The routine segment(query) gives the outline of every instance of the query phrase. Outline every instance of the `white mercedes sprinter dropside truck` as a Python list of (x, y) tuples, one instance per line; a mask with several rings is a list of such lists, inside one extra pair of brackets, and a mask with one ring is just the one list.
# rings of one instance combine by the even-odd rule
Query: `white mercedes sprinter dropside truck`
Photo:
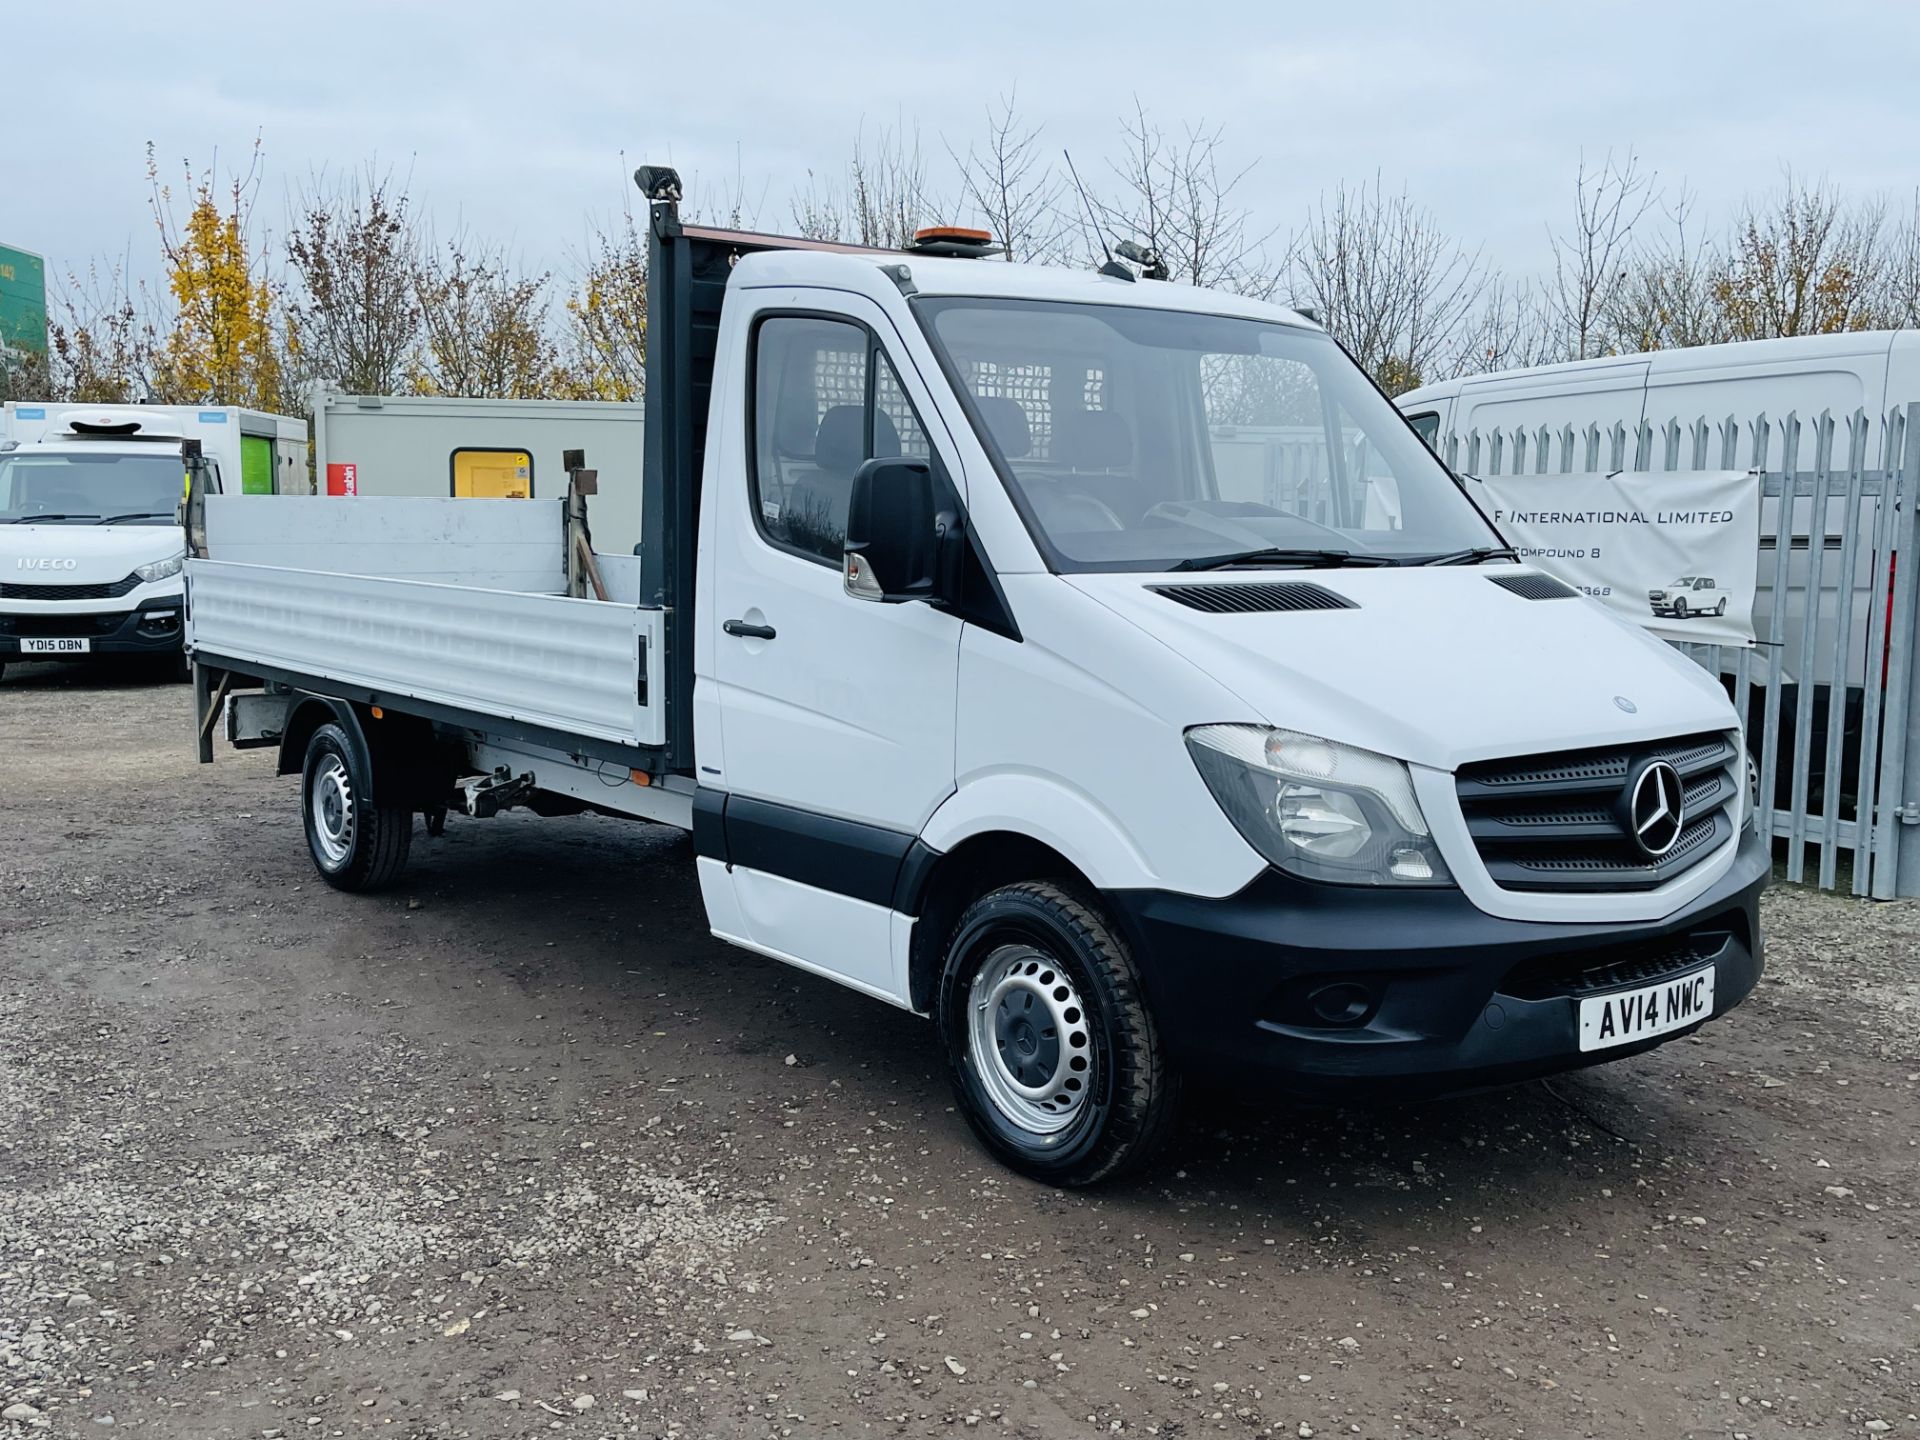
[[(1504, 551), (1500, 537), (1384, 397), (1320, 328), (1273, 305), (1135, 276), (981, 262), (951, 233), (886, 253), (682, 225), (671, 170), (643, 168), (651, 235), (643, 541), (631, 575), (603, 556), (605, 600), (564, 594), (561, 501), (208, 499), (189, 505), (188, 630), (204, 736), (274, 747), (298, 785), (312, 860), (332, 885), (370, 890), (399, 874), (417, 825), (521, 803), (543, 814), (585, 809), (690, 827), (703, 901), (715, 935), (932, 1018), (966, 1118), (1005, 1163), (1054, 1184), (1087, 1184), (1140, 1161), (1167, 1131), (1185, 1077), (1228, 1074), (1277, 1094), (1430, 1096), (1628, 1056), (1694, 1029), (1743, 1000), (1762, 970), (1757, 900), (1768, 873), (1734, 711), (1710, 675)], [(1224, 484), (1220, 452), (1248, 427), (1288, 433), (1289, 461), (1259, 488)], [(263, 511), (332, 506), (295, 552), (259, 532)]]

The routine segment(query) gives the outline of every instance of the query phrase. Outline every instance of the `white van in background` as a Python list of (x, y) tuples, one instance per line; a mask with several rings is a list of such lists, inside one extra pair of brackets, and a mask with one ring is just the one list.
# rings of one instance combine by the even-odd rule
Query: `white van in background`
[(97, 429), (107, 425), (130, 424), (145, 432), (199, 440), (204, 454), (218, 471), (225, 493), (266, 494), (312, 494), (312, 482), (308, 464), (308, 426), (304, 418), (234, 406), (190, 405), (120, 405), (8, 402), (0, 413), (0, 441), (23, 445), (72, 435), (75, 418)]
[[(1553, 442), (1549, 471), (1562, 470), (1558, 436), (1571, 426), (1581, 460), (1589, 425), (1603, 433), (1597, 468), (1666, 469), (1663, 431), (1672, 420), (1687, 428), (1704, 418), (1711, 430), (1707, 464), (1725, 465), (1720, 426), (1731, 417), (1738, 436), (1729, 468), (1810, 471), (1817, 465), (1816, 419), (1825, 411), (1834, 419), (1833, 474), (1844, 477), (1849, 449), (1848, 420), (1858, 411), (1867, 416), (1866, 467), (1882, 465), (1887, 413), (1920, 398), (1920, 331), (1902, 330), (1791, 337), (1611, 357), (1452, 379), (1404, 393), (1394, 402), (1429, 446), (1463, 472), (1500, 473), (1492, 438), (1502, 435), (1511, 458), (1517, 431), (1533, 441), (1524, 467), (1537, 468), (1542, 432)], [(1831, 614), (1836, 590), (1849, 582), (1855, 592), (1848, 645), (1848, 686), (1862, 684), (1870, 596), (1878, 562), (1869, 543), (1858, 546), (1850, 580), (1840, 574), (1846, 500), (1830, 498), (1824, 527), (1823, 612)], [(1833, 671), (1833, 636), (1821, 634), (1810, 678), (1799, 675), (1810, 547), (1810, 506), (1802, 503), (1793, 515), (1783, 633), (1787, 681), (1825, 677)], [(1762, 502), (1759, 575), (1752, 618), (1762, 639), (1772, 634), (1779, 501)], [(1785, 455), (1783, 421), (1791, 414), (1801, 422), (1797, 455)], [(1870, 535), (1876, 501), (1864, 499), (1854, 523), (1858, 534)], [(1755, 457), (1756, 418), (1769, 420), (1767, 451)], [(1627, 432), (1625, 451), (1616, 462), (1608, 436), (1618, 424)], [(1636, 458), (1636, 434), (1644, 423), (1651, 435), (1650, 453)], [(1682, 444), (1681, 468), (1691, 468), (1690, 433)], [(1652, 596), (1654, 614), (1671, 614)]]
[[(1413, 426), (1435, 449), (1449, 433), (1464, 443), (1469, 435), (1526, 428), (1599, 425), (1604, 432), (1619, 422), (1632, 433), (1644, 419), (1658, 430), (1668, 419), (1720, 421), (1731, 415), (1743, 423), (1762, 414), (1779, 421), (1792, 412), (1808, 423), (1826, 409), (1839, 421), (1864, 408), (1877, 436), (1888, 409), (1920, 398), (1920, 330), (1852, 332), (1705, 346), (1603, 358), (1456, 378), (1405, 392), (1395, 402)], [(1752, 464), (1752, 434), (1743, 428), (1736, 468)], [(1801, 469), (1811, 465), (1811, 430), (1803, 431)], [(1768, 457), (1772, 467), (1782, 464), (1777, 451)]]
[(305, 421), (230, 407), (114, 407), (8, 403), (0, 436), (0, 670), (15, 660), (87, 659), (94, 656), (145, 657), (181, 670), (184, 541), (176, 517), (183, 484), (182, 441), (199, 440), (214, 486), (225, 491), (272, 494), (279, 487), (305, 494), (307, 483)]

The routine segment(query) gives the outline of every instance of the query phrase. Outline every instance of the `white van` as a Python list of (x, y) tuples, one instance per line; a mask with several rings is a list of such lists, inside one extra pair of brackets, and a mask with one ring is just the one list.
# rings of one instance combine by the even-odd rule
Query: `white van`
[(175, 519), (183, 482), (182, 443), (198, 439), (215, 489), (253, 494), (306, 488), (305, 421), (230, 407), (114, 407), (7, 403), (0, 443), (0, 671), (9, 661), (75, 659), (104, 655), (181, 662), (183, 541)]
[[(200, 739), (277, 747), (320, 877), (347, 891), (395, 883), (416, 829), (506, 808), (633, 816), (689, 828), (706, 922), (718, 937), (934, 1019), (963, 1112), (995, 1155), (1050, 1184), (1085, 1184), (1138, 1162), (1170, 1128), (1182, 1075), (1235, 1077), (1241, 1094), (1435, 1094), (1612, 1060), (1689, 1032), (1743, 1000), (1762, 971), (1757, 897), (1770, 872), (1732, 706), (1703, 670), (1515, 557), (1342, 350), (1315, 324), (1261, 301), (1135, 277), (965, 259), (950, 232), (905, 255), (700, 228), (679, 220), (677, 176), (648, 166), (650, 326), (638, 604), (561, 594), (562, 499), (213, 499), (189, 510), (188, 596)], [(1295, 453), (1265, 492), (1221, 454), (1251, 431)], [(539, 546), (520, 588), (477, 580)], [(1397, 524), (1376, 521), (1366, 493), (1391, 479)]]
[[(1730, 414), (1743, 422), (1763, 413), (1777, 421), (1792, 412), (1807, 422), (1826, 409), (1839, 421), (1863, 408), (1877, 430), (1889, 408), (1920, 398), (1920, 331), (1900, 330), (1805, 336), (1650, 352), (1454, 378), (1399, 395), (1395, 403), (1430, 446), (1439, 449), (1443, 437), (1526, 429), (1625, 425), (1630, 433), (1645, 419), (1657, 429), (1670, 419), (1720, 421)], [(1743, 432), (1736, 468), (1752, 464), (1751, 434)], [(1798, 459), (1810, 465), (1810, 434)], [(1771, 467), (1782, 463), (1777, 451), (1768, 457)]]
[[(1866, 414), (1866, 466), (1880, 466), (1887, 413), (1920, 398), (1920, 331), (1902, 330), (1807, 336), (1650, 352), (1456, 378), (1406, 392), (1394, 402), (1430, 447), (1463, 471), (1493, 464), (1493, 436), (1504, 436), (1511, 456), (1517, 432), (1538, 444), (1570, 427), (1578, 438), (1597, 425), (1604, 436), (1622, 425), (1629, 439), (1619, 461), (1603, 440), (1600, 468), (1664, 469), (1661, 435), (1669, 421), (1687, 427), (1703, 419), (1713, 428), (1712, 461), (1723, 462), (1718, 426), (1731, 417), (1739, 430), (1730, 468), (1811, 471), (1817, 464), (1815, 423), (1824, 411), (1835, 420), (1833, 467), (1843, 475), (1849, 450), (1847, 422), (1857, 411)], [(1819, 613), (1836, 613), (1836, 591), (1849, 582), (1854, 592), (1847, 649), (1847, 683), (1851, 689), (1862, 683), (1871, 590), (1879, 563), (1868, 544), (1858, 546), (1851, 577), (1842, 577), (1839, 557), (1848, 525), (1843, 497), (1827, 502)], [(1793, 517), (1781, 638), (1786, 681), (1820, 680), (1834, 672), (1834, 636), (1821, 629), (1810, 675), (1800, 675), (1810, 551), (1810, 506), (1800, 504)], [(1779, 501), (1767, 500), (1761, 507), (1760, 565), (1752, 619), (1760, 637), (1772, 636)], [(1790, 414), (1802, 421), (1797, 455), (1785, 455), (1782, 423)], [(1644, 423), (1653, 437), (1653, 452), (1636, 462), (1635, 435)], [(1767, 453), (1755, 457), (1756, 418), (1769, 420)], [(1857, 531), (1871, 531), (1874, 502), (1866, 499), (1853, 523)], [(1675, 613), (1650, 595), (1656, 616)], [(1688, 599), (1689, 613), (1711, 608)], [(1557, 450), (1549, 469), (1561, 469)]]

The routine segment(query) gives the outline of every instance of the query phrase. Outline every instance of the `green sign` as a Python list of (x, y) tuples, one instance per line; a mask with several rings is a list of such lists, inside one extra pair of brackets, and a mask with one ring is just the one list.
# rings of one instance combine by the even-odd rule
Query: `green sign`
[(47, 305), (44, 261), (40, 256), (0, 244), (0, 344), (13, 349), (45, 354), (47, 345)]

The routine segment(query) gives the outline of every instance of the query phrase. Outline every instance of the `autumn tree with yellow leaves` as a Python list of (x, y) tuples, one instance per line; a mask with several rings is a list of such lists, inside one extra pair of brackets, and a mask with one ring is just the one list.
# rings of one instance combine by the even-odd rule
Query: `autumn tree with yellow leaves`
[(213, 166), (197, 174), (187, 165), (184, 216), (171, 186), (162, 181), (151, 144), (147, 149), (150, 205), (161, 242), (167, 288), (174, 310), (159, 340), (154, 368), (155, 398), (168, 402), (247, 406), (268, 411), (285, 407), (283, 345), (289, 340), (278, 321), (278, 291), (267, 271), (265, 244), (256, 248), (251, 215), (260, 180), (261, 150), (256, 143), (247, 170), (234, 174), (224, 191), (217, 190)]

